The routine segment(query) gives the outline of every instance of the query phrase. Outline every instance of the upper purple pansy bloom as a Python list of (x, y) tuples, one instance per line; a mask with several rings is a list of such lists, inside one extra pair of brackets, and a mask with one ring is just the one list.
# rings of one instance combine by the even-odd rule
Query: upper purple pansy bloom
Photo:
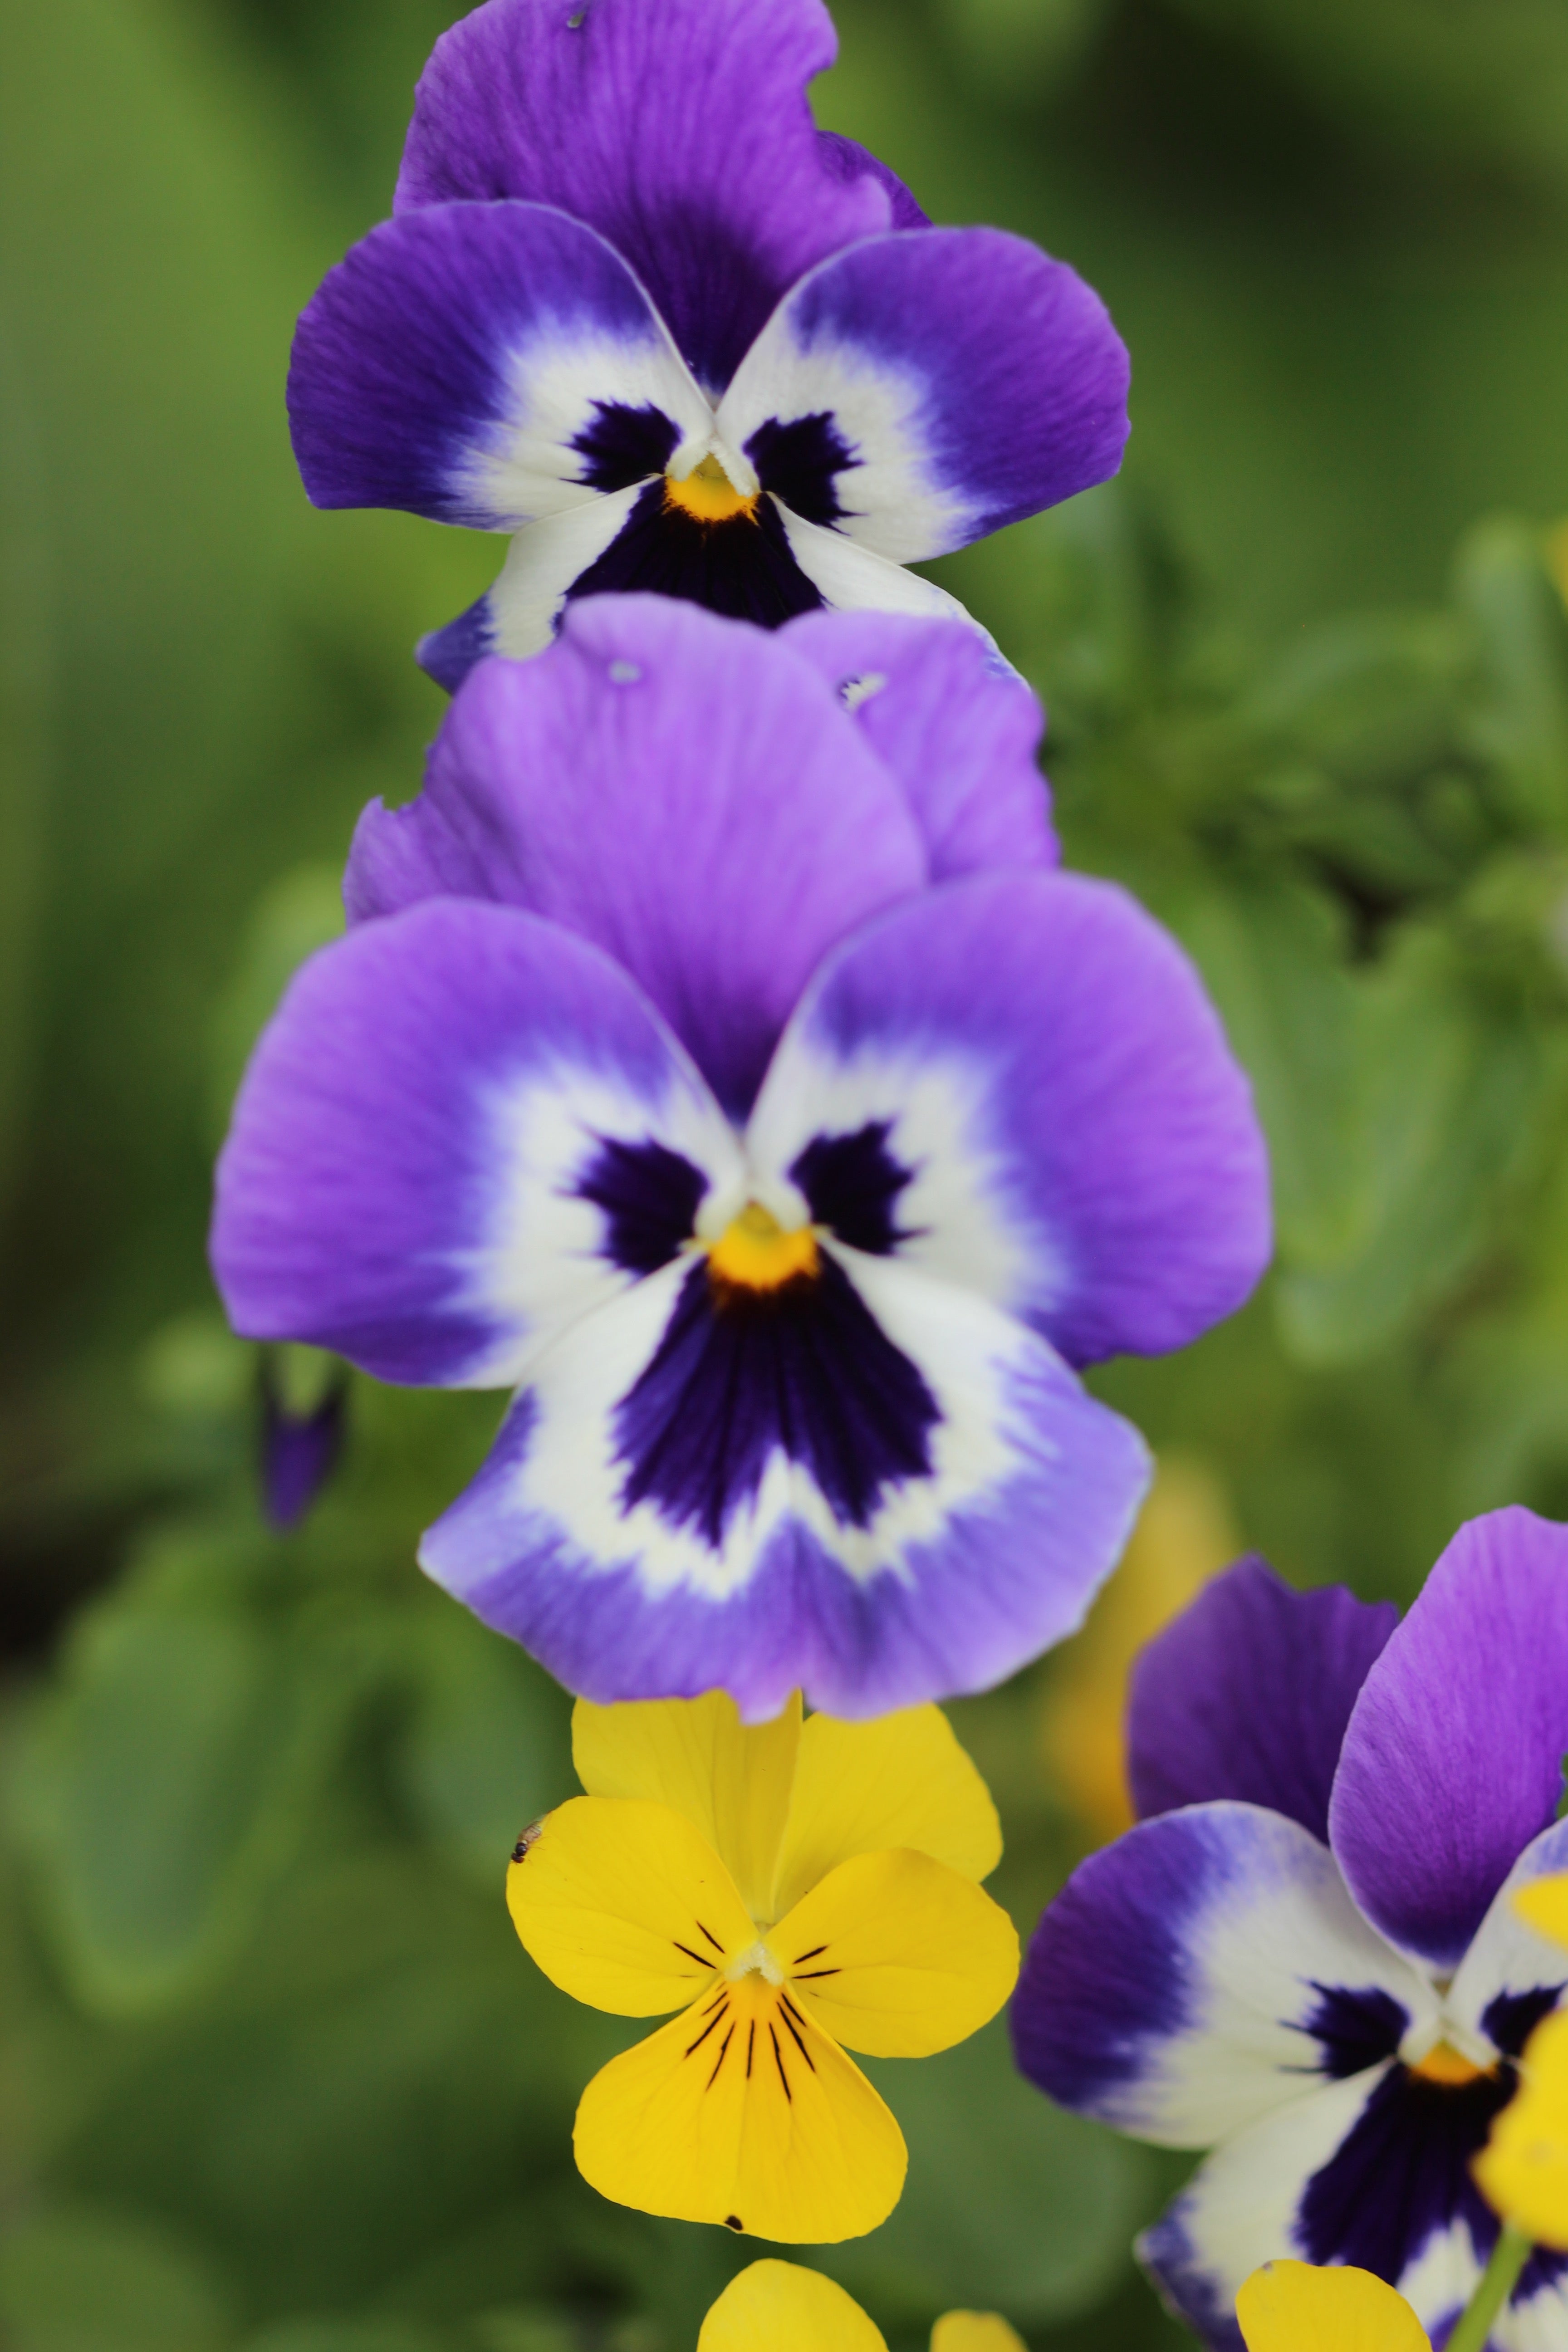
[[(1139, 2249), (1163, 2292), (1210, 2345), (1239, 2352), (1235, 2295), (1255, 2267), (1279, 2257), (1364, 2267), (1401, 2290), (1438, 2345), (1470, 2296), (1499, 2233), (1468, 2169), (1515, 2083), (1515, 2061), (1532, 2025), (1562, 1999), (1568, 1962), (1518, 1919), (1510, 1895), (1526, 1880), (1568, 1868), (1568, 1822), (1556, 1821), (1568, 1738), (1568, 1528), (1512, 1507), (1462, 1528), (1403, 1622), (1338, 1589), (1295, 1594), (1257, 1559), (1235, 1567), (1144, 1652), (1133, 1677), (1128, 1735), (1140, 1826), (1082, 1865), (1040, 1921), (1014, 2004), (1015, 2042), (1021, 2068), (1060, 2103), (1157, 2143), (1215, 2150)], [(1568, 2341), (1568, 2256), (1538, 2250), (1489, 2340), (1503, 2352), (1558, 2352)]]
[(813, 615), (773, 635), (651, 596), (582, 604), (537, 660), (484, 663), (458, 693), (416, 803), (361, 820), (345, 889), (354, 929), (299, 974), (250, 1066), (219, 1170), (213, 1263), (239, 1330), (316, 1340), (386, 1380), (519, 1390), (489, 1462), (423, 1544), (426, 1570), (579, 1691), (601, 1701), (726, 1689), (757, 1719), (801, 1685), (816, 1706), (856, 1717), (993, 1683), (1072, 1628), (1121, 1549), (1147, 1475), (1138, 1433), (1085, 1392), (1071, 1369), (1112, 1352), (1180, 1347), (1247, 1296), (1268, 1254), (1266, 1162), (1247, 1090), (1194, 973), (1173, 941), (1119, 888), (1059, 874), (1033, 753), (1040, 712), (965, 627), (889, 617)]
[(384, 506), (516, 535), (499, 582), (480, 604), (421, 646), (424, 666), (450, 687), (485, 653), (527, 656), (546, 645), (566, 600), (607, 590), (655, 590), (771, 626), (816, 606), (957, 614), (946, 593), (906, 570), (1113, 474), (1126, 437), (1127, 355), (1099, 299), (1072, 271), (1019, 239), (987, 228), (934, 229), (885, 165), (813, 123), (805, 87), (836, 55), (832, 24), (816, 0), (490, 0), (441, 37), (421, 81), (391, 219), (331, 273), (300, 320), (289, 389), (295, 447), (310, 496), (321, 507)]

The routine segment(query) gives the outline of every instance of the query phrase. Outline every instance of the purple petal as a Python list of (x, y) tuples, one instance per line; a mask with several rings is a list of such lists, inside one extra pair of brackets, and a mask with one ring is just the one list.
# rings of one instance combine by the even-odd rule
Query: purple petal
[(998, 230), (969, 227), (874, 237), (824, 263), (788, 296), (741, 366), (719, 409), (719, 431), (751, 457), (764, 485), (807, 521), (827, 525), (900, 563), (931, 558), (1065, 499), (1116, 472), (1127, 435), (1128, 355), (1100, 299), (1071, 269), (1024, 241)]
[(1270, 1807), (1326, 1841), (1330, 1793), (1347, 1723), (1365, 1676), (1399, 1621), (1393, 1604), (1364, 1604), (1342, 1587), (1297, 1592), (1255, 1556), (1241, 1561), (1209, 1584), (1189, 1608), (1144, 1648), (1132, 1668), (1128, 1717), (1128, 1771), (1135, 1809), (1142, 1818), (1213, 1799), (1234, 1799)]
[(1462, 1527), (1430, 1573), (1423, 1591), (1369, 1675), (1350, 1720), (1330, 1811), (1331, 1840), (1358, 1903), (1390, 1938), (1444, 1969), (1457, 1965), (1520, 1853), (1553, 1819), (1568, 1739), (1568, 1529), (1516, 1506)]
[(1048, 791), (1035, 761), (1045, 718), (1037, 698), (1017, 674), (999, 668), (976, 632), (962, 624), (891, 615), (826, 613), (807, 615), (787, 625), (786, 641), (839, 690), (848, 690), (859, 727), (879, 757), (898, 775), (925, 838), (932, 879), (939, 882), (979, 870), (1056, 866), (1059, 855), (1050, 820)]
[(899, 788), (833, 692), (784, 642), (672, 599), (599, 598), (572, 606), (557, 642), (531, 663), (484, 663), (462, 688), (437, 741), (424, 793), (397, 812), (374, 803), (360, 820), (344, 890), (351, 917), (362, 920), (441, 893), (525, 906), (593, 940), (629, 971), (691, 1052), (722, 1101), (743, 1114), (808, 976), (827, 950), (872, 914), (921, 887), (926, 875), (922, 845)]
[(1517, 1891), (1535, 1879), (1568, 1871), (1568, 1821), (1554, 1823), (1526, 1848), (1497, 1895), (1450, 1985), (1445, 2007), (1459, 2024), (1488, 2038), (1510, 2055), (1517, 2055), (1536, 2021), (1558, 2004), (1568, 1979), (1568, 1958), (1561, 1945), (1539, 1936), (1521, 1918), (1512, 1900)]
[(264, 1357), (261, 1374), (262, 1416), (260, 1476), (262, 1508), (268, 1524), (279, 1531), (290, 1530), (301, 1522), (335, 1470), (342, 1450), (349, 1382), (345, 1368), (339, 1367), (321, 1402), (306, 1412), (293, 1411), (283, 1399), (280, 1382)]
[[(757, 1318), (751, 1354), (741, 1352), (730, 1310), (715, 1320), (702, 1297), (707, 1271), (671, 1268), (572, 1328), (541, 1359), (479, 1478), (424, 1538), (421, 1564), (489, 1623), (521, 1641), (566, 1685), (603, 1703), (728, 1689), (749, 1720), (770, 1718), (798, 1686), (813, 1706), (855, 1718), (994, 1685), (1075, 1626), (1120, 1552), (1147, 1477), (1147, 1454), (1135, 1430), (1088, 1396), (1039, 1340), (980, 1301), (896, 1266), (848, 1267), (848, 1255), (830, 1260), (838, 1295), (848, 1284), (859, 1321), (821, 1316), (831, 1293), (784, 1301)], [(900, 1399), (887, 1369), (896, 1357), (926, 1395), (923, 1465), (891, 1466), (887, 1444)], [(886, 1472), (863, 1508), (854, 1492), (869, 1447)], [(691, 1324), (707, 1314), (710, 1329), (694, 1349)]]
[(891, 204), (891, 228), (900, 231), (926, 228), (932, 224), (904, 183), (885, 163), (858, 142), (837, 131), (818, 131), (817, 136), (820, 160), (834, 177), (851, 184), (868, 173), (885, 189)]
[(784, 1179), (815, 1142), (875, 1130), (898, 1179), (897, 1255), (975, 1289), (1032, 1322), (1070, 1362), (1181, 1347), (1243, 1301), (1268, 1261), (1268, 1169), (1248, 1090), (1194, 970), (1171, 938), (1118, 887), (1074, 875), (975, 876), (924, 894), (871, 925), (827, 963), (786, 1032), (747, 1134), (755, 1162)]
[(834, 62), (837, 43), (820, 0), (490, 0), (441, 37), (421, 79), (397, 190), (396, 211), (457, 199), (523, 198), (555, 206), (590, 224), (627, 257), (704, 384), (721, 390), (784, 290), (824, 256), (888, 227), (895, 209), (880, 171), (848, 176), (845, 151), (821, 145), (805, 93), (808, 80)]
[(1226, 1801), (1197, 1806), (1143, 1823), (1084, 1863), (1044, 1913), (1027, 1953), (1011, 2014), (1019, 2068), (1058, 2103), (1163, 2145), (1203, 2147), (1301, 2096), (1314, 2083), (1347, 2072), (1346, 2045), (1363, 2040), (1359, 2063), (1392, 2058), (1405, 2032), (1436, 2019), (1436, 1998), (1428, 1983), (1361, 1920), (1329, 1851), (1297, 1823), (1259, 1807)]
[(539, 1337), (624, 1289), (644, 1270), (636, 1249), (617, 1248), (614, 1192), (595, 1174), (606, 1154), (651, 1156), (683, 1192), (682, 1235), (710, 1182), (733, 1177), (734, 1145), (716, 1107), (628, 978), (590, 945), (517, 910), (441, 899), (355, 932), (313, 957), (296, 977), (251, 1060), (219, 1164), (210, 1255), (234, 1328), (248, 1338), (303, 1339), (342, 1354), (384, 1380), (446, 1385), (509, 1385)]
[(387, 506), (481, 529), (515, 529), (659, 473), (684, 437), (710, 431), (712, 415), (627, 266), (590, 227), (537, 205), (447, 205), (380, 225), (330, 273), (302, 314), (295, 337), (288, 394), (295, 451), (310, 498), (320, 507)]

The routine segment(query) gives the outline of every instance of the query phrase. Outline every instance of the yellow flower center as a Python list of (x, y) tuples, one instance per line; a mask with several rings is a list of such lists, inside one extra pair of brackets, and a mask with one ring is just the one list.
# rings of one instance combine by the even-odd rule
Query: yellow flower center
[(710, 1273), (716, 1283), (731, 1287), (773, 1292), (796, 1278), (815, 1278), (820, 1267), (816, 1233), (809, 1224), (786, 1231), (764, 1206), (752, 1201), (734, 1218), (709, 1252)]
[(709, 455), (682, 480), (668, 474), (665, 478), (665, 502), (667, 509), (677, 509), (702, 524), (714, 524), (755, 516), (760, 493), (747, 496), (736, 489), (716, 455)]
[(1410, 2071), (1418, 2078), (1447, 2087), (1459, 2087), (1496, 2072), (1495, 2068), (1488, 2069), (1475, 2063), (1446, 2041), (1439, 2041)]

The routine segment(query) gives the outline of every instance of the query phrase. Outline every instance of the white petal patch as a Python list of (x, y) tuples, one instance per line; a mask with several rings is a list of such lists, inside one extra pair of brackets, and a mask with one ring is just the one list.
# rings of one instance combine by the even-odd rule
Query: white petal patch
[(931, 581), (845, 534), (846, 526), (825, 526), (805, 520), (775, 498), (794, 558), (830, 607), (840, 610), (868, 610), (963, 621), (996, 653), (998, 662), (1011, 673), (993, 637), (956, 598)]
[(809, 349), (797, 341), (790, 296), (784, 302), (748, 352), (719, 406), (718, 430), (728, 442), (742, 449), (761, 427), (826, 415), (854, 462), (835, 474), (833, 488), (842, 513), (833, 528), (849, 540), (900, 564), (929, 559), (966, 542), (973, 534), (977, 512), (970, 501), (940, 482), (927, 457), (930, 387), (921, 371), (820, 335)]
[(926, 1035), (900, 1045), (871, 1042), (842, 1056), (810, 1032), (811, 997), (793, 1019), (775, 1054), (747, 1129), (746, 1143), (761, 1198), (788, 1223), (808, 1213), (787, 1171), (815, 1139), (853, 1135), (868, 1125), (887, 1125), (886, 1150), (911, 1176), (893, 1202), (893, 1222), (910, 1237), (897, 1244), (897, 1261), (962, 1286), (1009, 1311), (1026, 1300), (1033, 1310), (1066, 1292), (1069, 1277), (1052, 1238), (1025, 1209), (1012, 1179), (1014, 1155), (994, 1130), (994, 1076), (978, 1053), (940, 1046)]
[(1537, 1837), (1521, 1856), (1489, 1907), (1448, 1990), (1446, 2007), (1457, 2021), (1480, 2041), (1485, 2041), (1484, 2017), (1489, 2004), (1500, 1995), (1521, 1994), (1568, 1984), (1568, 1952), (1530, 1928), (1514, 1909), (1513, 1896), (1521, 1886), (1538, 1877), (1568, 1871), (1568, 1821), (1555, 1823)]
[(586, 460), (575, 442), (596, 425), (603, 406), (656, 407), (674, 425), (683, 443), (695, 436), (705, 442), (713, 430), (713, 412), (661, 323), (649, 312), (647, 339), (633, 341), (607, 332), (588, 334), (574, 324), (570, 331), (537, 332), (508, 355), (508, 425), (496, 446), (471, 453), (455, 472), (454, 488), (473, 509), (493, 514), (497, 529), (511, 529), (566, 511), (605, 495), (584, 480)]
[(503, 568), (488, 598), (493, 653), (513, 659), (527, 659), (551, 644), (570, 588), (608, 549), (630, 517), (646, 485), (614, 493), (589, 493), (588, 501), (525, 527), (511, 541)]
[(1060, 1377), (1046, 1343), (984, 1303), (889, 1261), (832, 1249), (889, 1339), (918, 1367), (942, 1415), (930, 1435), (931, 1473), (891, 1485), (866, 1527), (842, 1525), (808, 1470), (775, 1442), (751, 1497), (734, 1507), (717, 1548), (694, 1523), (679, 1524), (653, 1499), (623, 1505), (629, 1467), (616, 1443), (616, 1414), (658, 1349), (690, 1266), (689, 1259), (663, 1268), (568, 1330), (531, 1365), (527, 1388), (537, 1414), (525, 1456), (515, 1467), (511, 1508), (545, 1540), (564, 1538), (586, 1564), (607, 1570), (635, 1565), (650, 1597), (684, 1591), (720, 1601), (745, 1587), (772, 1536), (791, 1521), (808, 1530), (849, 1575), (865, 1583), (883, 1571), (908, 1576), (907, 1550), (941, 1536), (956, 1513), (978, 1506), (1054, 1452), (1031, 1409), (1031, 1390), (1043, 1375)]
[(565, 1060), (495, 1087), (483, 1110), (490, 1132), (485, 1163), (493, 1169), (484, 1240), (456, 1259), (464, 1281), (458, 1304), (510, 1327), (510, 1336), (467, 1376), (464, 1385), (475, 1388), (510, 1386), (521, 1380), (532, 1360), (571, 1325), (637, 1285), (639, 1278), (616, 1264), (608, 1250), (608, 1221), (603, 1207), (581, 1196), (578, 1186), (606, 1142), (655, 1141), (687, 1159), (720, 1191), (732, 1194), (739, 1181), (740, 1151), (734, 1132), (694, 1072), (681, 1072), (656, 1100), (643, 1097), (598, 1071)]

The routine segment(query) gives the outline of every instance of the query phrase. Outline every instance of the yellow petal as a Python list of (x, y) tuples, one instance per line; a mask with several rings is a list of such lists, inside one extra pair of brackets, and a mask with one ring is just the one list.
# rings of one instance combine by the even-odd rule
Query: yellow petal
[(591, 1796), (649, 1800), (668, 1805), (691, 1822), (724, 1861), (753, 1917), (773, 1917), (768, 1904), (792, 1789), (802, 1726), (798, 1693), (773, 1723), (744, 1727), (730, 1696), (716, 1692), (690, 1701), (634, 1702), (601, 1706), (579, 1699), (573, 1717), (574, 1758), (581, 1782)]
[(931, 2339), (931, 2352), (1027, 2352), (1021, 2338), (1006, 2321), (995, 2315), (956, 2310), (937, 2320)]
[(1520, 2091), (1494, 2121), (1488, 2144), (1474, 2161), (1476, 2181), (1493, 2210), (1536, 2242), (1568, 2251), (1568, 2013), (1554, 2012), (1535, 2028), (1524, 2046)]
[(1012, 1992), (1020, 1964), (1017, 1935), (1009, 1916), (971, 1880), (923, 1853), (903, 1851), (860, 1856), (839, 1865), (771, 1931), (766, 1941), (790, 1982), (790, 1992), (827, 2032), (848, 2048), (882, 2057), (929, 2055), (964, 2040), (994, 2015)]
[(1560, 1874), (1537, 1879), (1520, 1888), (1513, 1897), (1516, 1912), (1534, 1931), (1549, 1939), (1568, 1947), (1568, 1875)]
[(901, 2192), (908, 2158), (896, 2120), (859, 2070), (800, 2010), (754, 1971), (731, 1983), (719, 1983), (689, 2011), (608, 2064), (590, 2084), (579, 2105), (574, 2132), (576, 2160), (585, 2180), (606, 2198), (657, 2215), (720, 2224), (781, 2242), (831, 2242), (863, 2234), (885, 2221)]
[(753, 1926), (723, 1864), (690, 1822), (663, 1804), (583, 1797), (549, 1814), (508, 1876), (508, 1905), (521, 1941), (547, 1976), (579, 2000), (622, 2015), (648, 2016), (687, 2006), (725, 1957), (745, 1950), (754, 1939)]
[(887, 2352), (885, 2339), (866, 2314), (841, 2287), (820, 2273), (780, 2260), (763, 2260), (740, 2272), (710, 2310), (698, 2340), (698, 2352)]
[(971, 1880), (984, 1879), (999, 1861), (1003, 1845), (996, 1811), (980, 1775), (939, 1708), (927, 1705), (868, 1721), (851, 1723), (816, 1714), (804, 1725), (776, 1886), (763, 1917), (779, 1918), (838, 1864), (858, 1854), (905, 1847), (928, 1853)]
[(1370, 2272), (1348, 2266), (1321, 2268), (1283, 2258), (1262, 2266), (1245, 2282), (1237, 2298), (1237, 2316), (1249, 2352), (1429, 2352), (1428, 2340), (1411, 2306), (1398, 2292)]

